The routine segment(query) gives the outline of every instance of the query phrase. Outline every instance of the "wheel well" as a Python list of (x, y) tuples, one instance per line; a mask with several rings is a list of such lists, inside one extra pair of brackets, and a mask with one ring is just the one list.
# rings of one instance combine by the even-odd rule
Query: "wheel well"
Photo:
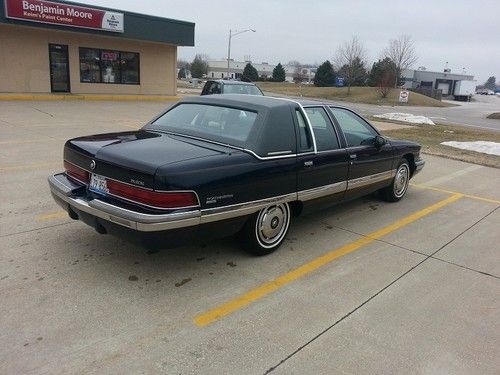
[(295, 217), (300, 215), (302, 211), (303, 207), (303, 203), (300, 201), (291, 201), (293, 202), (289, 202), (291, 210), (292, 217)]
[(413, 154), (406, 154), (402, 156), (404, 157), (403, 158), (407, 160), (408, 162), (409, 163), (411, 176), (413, 176), (414, 172), (416, 168), (416, 166), (414, 156)]

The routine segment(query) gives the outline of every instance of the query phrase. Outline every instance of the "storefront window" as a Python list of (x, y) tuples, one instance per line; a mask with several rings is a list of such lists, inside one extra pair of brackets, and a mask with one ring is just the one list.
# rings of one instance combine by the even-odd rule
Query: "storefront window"
[(100, 51), (98, 50), (84, 48), (80, 48), (80, 78), (81, 82), (97, 83), (101, 82), (100, 63)]
[(139, 84), (139, 56), (137, 53), (121, 52), (121, 73), (122, 83), (131, 84)]
[(136, 84), (140, 84), (139, 73), (139, 54), (137, 53), (109, 50), (105, 50), (85, 48), (80, 48), (80, 82), (85, 83)]
[(114, 51), (102, 50), (101, 53), (102, 80), (105, 83), (121, 83), (120, 72), (120, 60), (119, 58), (120, 52)]

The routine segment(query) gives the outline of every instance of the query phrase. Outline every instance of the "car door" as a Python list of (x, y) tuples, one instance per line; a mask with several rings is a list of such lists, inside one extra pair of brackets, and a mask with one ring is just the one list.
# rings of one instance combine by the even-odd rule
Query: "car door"
[(322, 106), (311, 106), (304, 109), (307, 119), (301, 110), (296, 109), (295, 118), (297, 122), (298, 146), (297, 164), (298, 172), (297, 177), (298, 197), (302, 202), (313, 201), (323, 204), (334, 203), (342, 199), (347, 187), (348, 166), (349, 160), (346, 149), (341, 147), (339, 136), (331, 121), (326, 109)]
[(393, 177), (393, 149), (389, 142), (377, 147), (375, 143), (376, 136), (381, 135), (372, 126), (359, 116), (350, 110), (331, 106), (329, 108), (337, 125), (341, 131), (345, 140), (350, 161), (349, 163), (348, 184), (346, 198), (351, 198), (369, 193), (388, 185)]

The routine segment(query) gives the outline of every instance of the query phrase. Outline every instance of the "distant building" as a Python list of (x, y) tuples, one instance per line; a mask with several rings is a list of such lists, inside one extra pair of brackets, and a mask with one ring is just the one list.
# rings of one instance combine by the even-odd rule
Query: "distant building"
[[(271, 78), (274, 68), (277, 66), (266, 62), (256, 63), (249, 61), (237, 61), (231, 60), (229, 70), (229, 78), (234, 79), (240, 79), (243, 73), (245, 66), (250, 62), (257, 71), (260, 78)], [(228, 77), (228, 73), (227, 60), (210, 60), (208, 63), (208, 69), (207, 78), (212, 79), (223, 79)], [(300, 76), (302, 81), (312, 82), (317, 68), (300, 67)], [(296, 68), (295, 66), (283, 65), (286, 75), (286, 81), (290, 82), (294, 82), (294, 79), (297, 75)]]
[(417, 70), (405, 69), (402, 73), (402, 79), (404, 83), (403, 87), (410, 89), (426, 89), (431, 90), (433, 89), (442, 91), (442, 96), (448, 96), (453, 95), (454, 88), (457, 81), (467, 80), (474, 81), (474, 75), (452, 73), (450, 69), (446, 69), (442, 72), (429, 71), (422, 67)]

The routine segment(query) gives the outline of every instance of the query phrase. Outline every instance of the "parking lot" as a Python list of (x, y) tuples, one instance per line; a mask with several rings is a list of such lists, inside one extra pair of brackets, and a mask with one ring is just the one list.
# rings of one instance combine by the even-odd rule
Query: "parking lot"
[(199, 374), (333, 374), (340, 373), (497, 374), (500, 370), (500, 170), (426, 155), (427, 166), (413, 181), (406, 197), (400, 203), (385, 203), (373, 195), (294, 220), (284, 246), (268, 257), (252, 257), (243, 252), (232, 237), (201, 245), (152, 252), (107, 235), (102, 235), (80, 222), (71, 220), (51, 199), (46, 179), (49, 174), (62, 171), (62, 147), (66, 139), (80, 135), (136, 129), (169, 104), (164, 102), (16, 101), (0, 103), (0, 374), (138, 373)]

